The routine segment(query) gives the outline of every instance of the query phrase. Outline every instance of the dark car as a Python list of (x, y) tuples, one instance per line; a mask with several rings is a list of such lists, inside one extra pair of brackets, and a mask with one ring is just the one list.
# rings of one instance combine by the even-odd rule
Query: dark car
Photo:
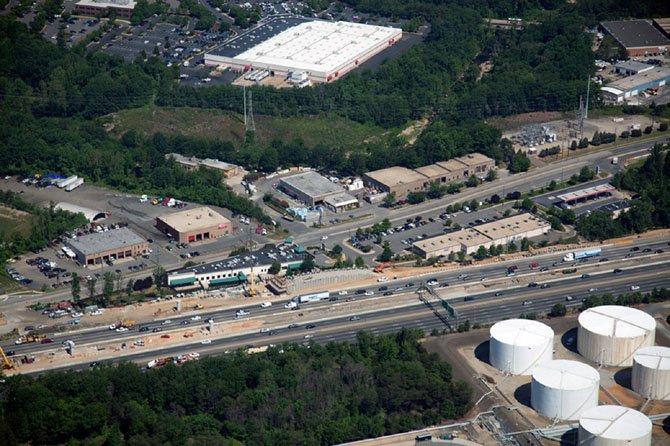
[(292, 324), (291, 324), (286, 328), (291, 329), (298, 328), (299, 326), (299, 325), (294, 323)]
[(497, 292), (493, 295), (496, 297), (502, 296), (503, 294), (503, 293), (499, 291), (500, 292)]
[(619, 273), (623, 272), (623, 270), (619, 268), (617, 268), (613, 270), (613, 273)]
[(42, 339), (41, 344), (49, 344), (54, 342), (55, 341), (51, 338), (44, 338), (46, 339)]
[(155, 327), (157, 328), (153, 328), (152, 332), (156, 333), (157, 332), (161, 332), (162, 330), (162, 328), (160, 327)]
[(316, 328), (316, 325), (312, 324), (309, 324), (304, 327), (307, 329), (311, 329)]
[(528, 285), (529, 288), (534, 288), (538, 286), (538, 284), (534, 282), (530, 282)]
[(388, 290), (388, 286), (381, 286), (383, 287), (379, 287), (378, 290), (380, 291), (384, 291)]
[(148, 327), (141, 327), (139, 330), (139, 332), (145, 332), (149, 331), (150, 328)]
[(630, 252), (636, 252), (640, 250), (640, 248), (638, 247), (634, 247), (630, 249)]
[(6, 356), (13, 356), (15, 355), (15, 351), (13, 350), (9, 350), (5, 352)]
[(464, 299), (465, 302), (473, 301), (477, 298), (470, 296), (466, 297)]
[(582, 274), (581, 277), (582, 279), (586, 279), (590, 277), (590, 275), (588, 274)]
[(659, 249), (655, 251), (656, 254), (660, 254), (664, 252), (662, 249)]
[(386, 291), (388, 292), (384, 292), (383, 295), (384, 296), (390, 296), (394, 294), (393, 291)]
[(329, 298), (330, 303), (331, 302), (335, 302), (338, 301), (338, 297), (337, 296), (333, 296)]
[(358, 289), (360, 290), (357, 290), (355, 294), (356, 294), (360, 295), (365, 294), (366, 290), (362, 289)]
[(546, 283), (543, 284), (539, 287), (542, 289), (550, 288), (551, 286), (550, 284)]
[(606, 262), (610, 259), (606, 258), (602, 258), (598, 261), (601, 262)]

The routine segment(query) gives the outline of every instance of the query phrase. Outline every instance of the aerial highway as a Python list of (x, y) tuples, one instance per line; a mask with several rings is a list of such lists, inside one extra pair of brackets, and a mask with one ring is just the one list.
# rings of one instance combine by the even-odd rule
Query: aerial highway
[[(123, 359), (164, 356), (173, 351), (186, 352), (193, 350), (216, 353), (252, 344), (256, 346), (280, 343), (286, 341), (308, 341), (324, 342), (351, 339), (359, 329), (380, 332), (393, 331), (403, 327), (419, 328), (426, 331), (448, 327), (418, 299), (418, 290), (428, 281), (437, 282), (434, 288), (456, 311), (456, 316), (448, 319), (452, 328), (467, 319), (472, 323), (486, 323), (530, 313), (544, 314), (555, 304), (561, 302), (568, 307), (579, 306), (583, 298), (590, 294), (621, 293), (636, 291), (646, 292), (656, 287), (670, 287), (670, 279), (667, 275), (670, 252), (660, 252), (667, 242), (657, 240), (646, 244), (606, 247), (601, 256), (576, 264), (562, 261), (563, 252), (522, 260), (539, 264), (532, 269), (516, 260), (432, 274), (426, 277), (392, 280), (364, 288), (331, 291), (329, 299), (316, 303), (302, 304), (300, 311), (304, 316), (296, 320), (296, 312), (284, 308), (282, 301), (268, 308), (259, 308), (257, 304), (212, 311), (189, 312), (140, 323), (132, 330), (121, 333), (102, 327), (52, 335), (54, 343), (14, 345), (10, 340), (2, 344), (4, 349), (19, 355), (42, 353), (59, 349), (61, 341), (72, 340), (77, 346), (129, 344), (146, 336), (156, 336), (153, 330), (160, 327), (163, 334), (201, 328), (204, 321), (211, 318), (218, 324), (233, 321), (239, 308), (249, 312), (243, 319), (254, 320), (265, 330), (261, 333), (258, 328), (214, 338), (212, 346), (202, 346), (199, 341), (140, 353), (128, 350)], [(506, 273), (512, 262), (518, 265), (517, 273), (509, 278)], [(328, 310), (336, 306), (342, 311), (330, 315)], [(288, 328), (289, 322), (298, 320), (298, 328)], [(562, 273), (565, 269), (578, 270), (569, 274)], [(309, 324), (316, 325), (311, 331), (304, 328)], [(538, 283), (538, 287), (529, 287), (530, 282)], [(365, 309), (365, 301), (374, 302)], [(163, 325), (164, 319), (170, 319), (171, 323)], [(200, 320), (191, 320), (196, 313)], [(383, 296), (392, 291), (394, 296)], [(367, 291), (370, 297), (360, 292)]]

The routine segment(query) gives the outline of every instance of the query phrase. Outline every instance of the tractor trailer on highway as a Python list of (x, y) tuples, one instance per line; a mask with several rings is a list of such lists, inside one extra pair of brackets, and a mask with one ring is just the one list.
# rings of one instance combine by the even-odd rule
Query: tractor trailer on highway
[(592, 248), (590, 249), (570, 252), (565, 255), (563, 259), (566, 262), (592, 257), (599, 256), (601, 255), (601, 248)]

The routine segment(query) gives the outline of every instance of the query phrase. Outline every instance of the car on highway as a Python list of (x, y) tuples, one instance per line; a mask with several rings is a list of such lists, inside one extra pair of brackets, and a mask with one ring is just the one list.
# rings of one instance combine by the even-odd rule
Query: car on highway
[(306, 334), (304, 337), (304, 339), (308, 339), (313, 338), (313, 335), (311, 334)]
[(94, 361), (89, 364), (89, 367), (93, 368), (101, 365), (102, 364), (98, 361)]
[(237, 317), (249, 315), (250, 313), (251, 312), (241, 309), (236, 311), (236, 315)]
[(625, 255), (626, 260), (627, 259), (633, 257), (633, 254), (631, 253), (629, 253)]
[(440, 284), (440, 287), (448, 287), (449, 285), (449, 283), (447, 282), (442, 282), (444, 283)]
[(598, 290), (598, 288), (592, 287), (594, 288), (590, 288), (588, 291), (592, 293), (595, 292), (599, 291)]
[(49, 344), (54, 342), (55, 341), (51, 338), (46, 338), (41, 340), (41, 344)]
[(613, 273), (617, 274), (618, 273), (622, 273), (623, 271), (622, 269), (618, 268), (617, 268), (613, 270)]
[(191, 321), (197, 321), (201, 320), (201, 316), (197, 315), (192, 317), (191, 316)]
[(190, 321), (188, 320), (183, 320), (181, 323), (181, 325), (189, 325), (190, 323)]
[(201, 341), (201, 344), (204, 345), (208, 345), (212, 343), (212, 340), (210, 339), (205, 339)]
[(348, 293), (348, 291), (344, 290), (342, 290), (338, 292), (338, 295), (342, 296), (343, 295), (347, 295)]
[(538, 284), (535, 282), (531, 282), (528, 284), (528, 288), (533, 288), (538, 287)]
[(268, 308), (272, 306), (272, 302), (265, 302), (260, 305), (261, 308)]
[(582, 274), (581, 277), (581, 279), (586, 279), (590, 277), (590, 275), (588, 274)]
[(540, 287), (542, 289), (546, 289), (551, 287), (551, 285), (547, 283), (543, 283)]
[(466, 296), (468, 297), (464, 297), (464, 301), (467, 302), (476, 300), (476, 298), (472, 296)]
[(427, 281), (427, 283), (428, 285), (433, 286), (438, 285), (438, 280), (436, 278), (432, 278)]
[(394, 292), (392, 291), (387, 291), (383, 293), (383, 296), (390, 296), (394, 294)]
[(544, 272), (549, 271), (549, 267), (545, 267), (547, 266), (540, 268), (539, 270), (540, 272)]
[(459, 274), (457, 277), (458, 279), (463, 280), (467, 279), (468, 277), (468, 275), (466, 274)]
[(160, 327), (156, 327), (151, 331), (154, 333), (163, 331), (162, 330), (162, 328)]
[(71, 317), (74, 318), (79, 318), (84, 316), (85, 315), (81, 312), (75, 312), (71, 314)]
[(124, 332), (128, 331), (128, 328), (121, 326), (117, 328), (114, 330), (117, 332)]
[(297, 328), (300, 326), (297, 324), (293, 323), (291, 324), (286, 328), (291, 329)]
[(499, 291), (495, 293), (494, 296), (497, 297), (502, 296), (503, 294), (503, 292)]
[(565, 297), (566, 302), (567, 301), (572, 301), (574, 299), (573, 296), (567, 295)]
[(357, 321), (361, 319), (360, 316), (353, 316), (349, 318), (349, 321)]
[(355, 294), (360, 295), (362, 295), (366, 293), (366, 290), (364, 289), (359, 289), (358, 291), (357, 289)]
[(534, 302), (530, 301), (523, 301), (522, 305), (525, 306), (531, 305)]
[(277, 334), (277, 331), (273, 330), (269, 331), (268, 335), (271, 336), (273, 336)]
[(610, 259), (606, 258), (601, 258), (599, 261), (599, 263), (604, 262), (606, 262)]
[(168, 325), (172, 323), (172, 321), (170, 320), (165, 320), (161, 322), (161, 325)]
[(139, 332), (145, 332), (149, 331), (150, 327), (148, 327), (144, 326), (146, 327), (141, 327), (139, 330)]
[(634, 291), (641, 289), (640, 288), (640, 287), (636, 285), (633, 285), (629, 288)]
[(316, 328), (316, 325), (312, 324), (309, 324), (304, 327), (307, 329), (312, 329)]
[(388, 281), (388, 278), (384, 276), (379, 278), (378, 277), (377, 282), (381, 282), (380, 283)]
[(264, 328), (266, 327), (260, 329), (260, 333), (269, 333), (270, 331), (270, 329), (268, 328)]
[(366, 296), (370, 296), (374, 295), (374, 291), (370, 290), (366, 291), (365, 291), (364, 295)]
[(638, 247), (634, 247), (629, 250), (631, 252), (636, 252), (640, 250), (640, 248)]
[(538, 263), (534, 262), (533, 262), (529, 264), (529, 268), (532, 269), (536, 268), (540, 265)]
[(339, 300), (340, 299), (336, 296), (333, 296), (328, 299), (329, 302), (335, 302)]

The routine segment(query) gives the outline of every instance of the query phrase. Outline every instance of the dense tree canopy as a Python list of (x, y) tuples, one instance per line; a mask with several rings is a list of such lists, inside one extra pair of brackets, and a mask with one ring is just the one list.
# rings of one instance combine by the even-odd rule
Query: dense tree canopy
[(78, 444), (96, 438), (96, 443), (140, 445), (193, 444), (326, 445), (413, 429), (462, 416), (470, 403), (471, 391), (467, 385), (453, 380), (450, 365), (427, 353), (418, 341), (419, 332), (403, 330), (394, 335), (376, 336), (360, 332), (357, 343), (301, 346), (289, 345), (272, 348), (266, 353), (252, 354), (239, 353), (207, 358), (178, 367), (170, 365), (162, 369), (142, 372), (134, 363), (79, 372), (48, 374), (35, 379), (23, 376), (11, 377), (4, 386), (5, 395), (1, 404), (0, 431), (6, 444), (29, 441), (33, 444)]

